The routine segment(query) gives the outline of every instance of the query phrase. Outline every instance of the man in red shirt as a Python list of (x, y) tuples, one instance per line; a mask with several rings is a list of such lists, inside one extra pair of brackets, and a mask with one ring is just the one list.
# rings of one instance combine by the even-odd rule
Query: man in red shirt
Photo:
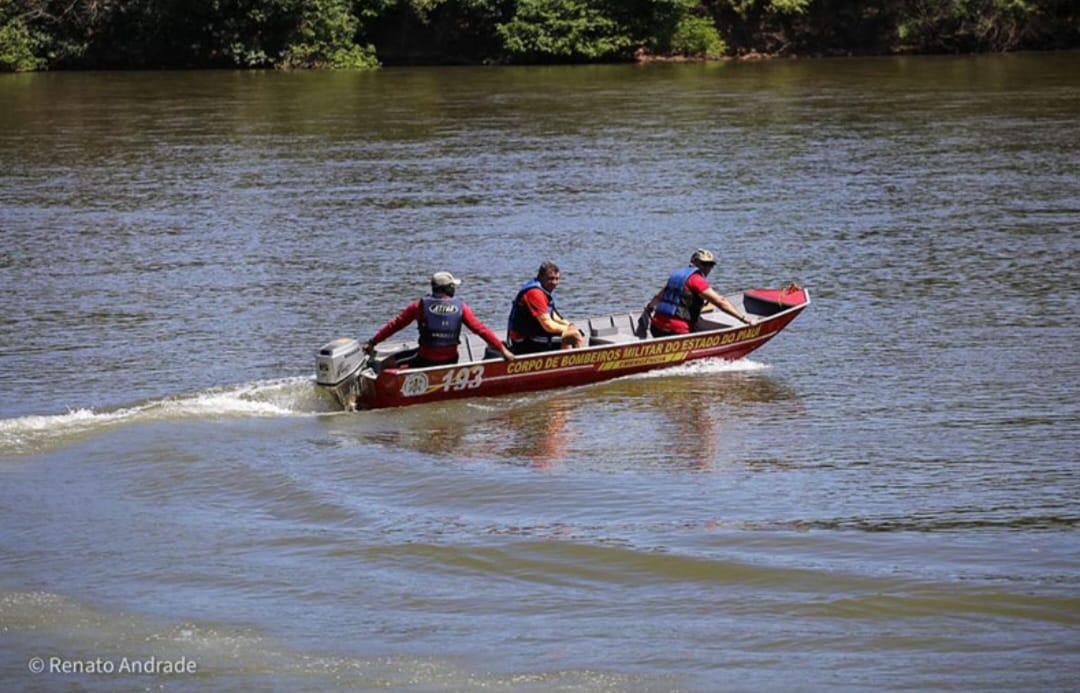
[(585, 339), (581, 330), (561, 316), (555, 306), (554, 292), (561, 280), (560, 269), (552, 262), (543, 262), (540, 267), (536, 277), (521, 286), (513, 302), (509, 318), (508, 336), (513, 354), (524, 354), (570, 348), (577, 348), (584, 345)]
[(411, 303), (398, 315), (385, 324), (363, 347), (368, 354), (373, 353), (375, 346), (413, 322), (417, 322), (420, 335), (416, 358), (409, 365), (417, 368), (458, 363), (458, 349), (461, 329), (463, 324), (482, 338), (493, 349), (497, 351), (507, 360), (513, 360), (514, 356), (492, 331), (478, 319), (464, 301), (454, 297), (456, 287), (462, 283), (448, 272), (436, 272), (431, 278), (431, 293)]
[(716, 263), (713, 253), (705, 249), (697, 249), (691, 257), (689, 266), (680, 269), (671, 274), (667, 283), (646, 306), (646, 311), (654, 311), (650, 323), (650, 331), (653, 337), (659, 337), (690, 333), (706, 302), (748, 324), (756, 324), (756, 320), (739, 311), (733, 304), (710, 287), (707, 277)]

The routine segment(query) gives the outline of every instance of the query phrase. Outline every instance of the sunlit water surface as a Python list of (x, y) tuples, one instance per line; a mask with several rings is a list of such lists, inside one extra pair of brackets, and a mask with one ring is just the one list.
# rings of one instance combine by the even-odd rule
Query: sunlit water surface
[[(385, 70), (374, 74), (174, 73), (0, 75), (0, 683), (5, 690), (426, 691), (1076, 690), (1080, 666), (1078, 303), (1080, 248), (1080, 55), (1070, 54), (606, 67)], [(465, 279), (460, 294), (489, 325), (502, 327), (513, 291), (547, 257), (562, 265), (561, 306), (570, 317), (639, 308), (699, 245), (719, 253), (713, 284), (722, 291), (799, 282), (815, 301), (783, 334), (741, 363), (703, 363), (582, 388), (355, 414), (338, 413), (312, 383), (312, 350), (340, 334), (367, 338), (443, 268)], [(151, 659), (194, 662), (195, 673), (86, 673), (85, 663)]]

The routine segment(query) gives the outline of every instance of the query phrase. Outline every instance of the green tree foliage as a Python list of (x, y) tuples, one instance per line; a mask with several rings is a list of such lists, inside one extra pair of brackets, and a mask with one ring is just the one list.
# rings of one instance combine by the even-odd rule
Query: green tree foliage
[(736, 48), (739, 53), (771, 53), (783, 54), (789, 50), (792, 40), (794, 19), (806, 14), (812, 0), (713, 0), (705, 3), (725, 40)]
[[(195, 67), (304, 67), (361, 68), (377, 66), (372, 47), (358, 43), (361, 27), (351, 0), (112, 0), (0, 0), (0, 55), (11, 53), (15, 69), (60, 67), (119, 68)], [(10, 11), (14, 4), (22, 5), (22, 13)]]
[(725, 46), (711, 19), (705, 14), (699, 0), (518, 0), (515, 12), (510, 20), (497, 26), (505, 52), (513, 61), (560, 61), (627, 60), (641, 54), (672, 54), (716, 58), (723, 54)]
[(503, 42), (497, 32), (497, 26), (510, 19), (516, 6), (516, 0), (366, 0), (357, 3), (356, 10), (364, 26), (363, 35), (374, 45), (381, 62), (388, 64), (430, 63), (463, 63), (496, 62), (504, 55)]
[(496, 27), (504, 42), (505, 50), (518, 61), (593, 60), (626, 58), (632, 52), (634, 41), (625, 29), (601, 3), (584, 0), (519, 0), (517, 10), (511, 20)]
[(85, 14), (96, 11), (79, 1), (62, 3), (46, 0), (0, 0), (0, 69), (17, 71), (45, 69), (70, 57), (80, 57), (85, 46), (85, 40), (82, 35), (87, 25)]
[(924, 51), (941, 52), (998, 51), (1013, 49), (1023, 42), (1032, 25), (1032, 20), (1039, 9), (1035, 0), (916, 0), (908, 4), (908, 10), (897, 23), (897, 38), (903, 44), (915, 46)]
[(702, 57), (719, 57), (723, 52), (722, 42), (711, 20), (702, 12), (699, 0), (629, 0), (611, 5), (618, 21), (626, 27), (635, 47), (635, 53), (639, 55), (676, 55)]
[(722, 57), (728, 48), (710, 19), (698, 16), (687, 16), (680, 21), (671, 37), (670, 48), (671, 53), (688, 56), (711, 59)]
[(266, 67), (355, 69), (377, 66), (381, 59), (391, 63), (566, 62), (632, 60), (643, 55), (709, 57), (761, 53), (779, 55), (878, 54), (902, 52), (961, 52), (1080, 47), (1080, 4), (1074, 0), (0, 0), (0, 71), (78, 68)]
[(810, 0), (724, 0), (740, 16), (747, 17), (757, 14), (766, 13), (778, 15), (789, 14), (800, 14), (805, 12), (810, 4)]
[(869, 54), (997, 51), (1044, 47), (1063, 48), (1080, 46), (1080, 5), (1073, 0), (702, 0), (725, 40), (739, 52), (759, 52), (775, 54)]
[(20, 4), (13, 0), (0, 0), (0, 71), (30, 71), (40, 69), (47, 65), (46, 55), (49, 39), (47, 34), (30, 26), (24, 13), (20, 11)]
[(303, 4), (297, 25), (290, 41), (283, 53), (280, 65), (288, 67), (354, 69), (375, 68), (378, 64), (373, 46), (360, 47), (355, 41), (360, 20), (351, 12), (349, 0), (311, 0)]

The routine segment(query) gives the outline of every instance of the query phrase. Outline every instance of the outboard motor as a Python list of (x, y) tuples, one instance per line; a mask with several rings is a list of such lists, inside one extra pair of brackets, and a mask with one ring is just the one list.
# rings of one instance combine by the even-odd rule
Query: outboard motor
[(330, 386), (336, 386), (357, 372), (363, 366), (366, 356), (357, 340), (350, 338), (340, 338), (324, 345), (316, 352), (316, 381), (319, 385)]
[(367, 357), (357, 340), (350, 338), (341, 338), (324, 344), (316, 353), (316, 381), (318, 385), (331, 389), (340, 402), (346, 409), (351, 410), (356, 407), (356, 375), (367, 362)]

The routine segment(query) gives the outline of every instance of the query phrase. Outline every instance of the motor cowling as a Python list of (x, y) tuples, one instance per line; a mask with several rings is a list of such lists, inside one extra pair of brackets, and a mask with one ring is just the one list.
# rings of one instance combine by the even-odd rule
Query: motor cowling
[(316, 364), (316, 381), (319, 385), (330, 386), (335, 386), (353, 376), (366, 362), (367, 356), (356, 339), (348, 338), (342, 338), (329, 342), (318, 349), (315, 356)]

